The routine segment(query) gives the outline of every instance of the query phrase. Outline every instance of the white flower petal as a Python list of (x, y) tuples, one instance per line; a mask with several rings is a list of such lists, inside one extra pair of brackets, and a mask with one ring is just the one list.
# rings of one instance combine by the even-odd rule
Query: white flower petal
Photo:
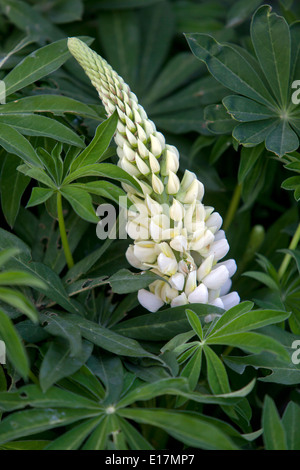
[(132, 245), (130, 245), (127, 250), (125, 255), (127, 260), (130, 265), (137, 269), (143, 269), (143, 264), (134, 254), (134, 246)]
[(201, 264), (197, 271), (197, 277), (198, 281), (202, 281), (203, 278), (209, 274), (212, 268), (214, 257), (215, 256), (211, 255), (205, 259)]
[(230, 278), (222, 285), (222, 286), (220, 290), (220, 297), (224, 296), (224, 295), (228, 294), (232, 286), (232, 282)]
[(219, 231), (220, 227), (222, 226), (223, 220), (219, 213), (215, 212), (206, 220), (206, 226), (212, 231), (215, 233), (215, 232)]
[(170, 246), (176, 251), (182, 252), (187, 250), (187, 240), (185, 236), (179, 235), (172, 239), (170, 243)]
[(215, 289), (220, 289), (223, 285), (228, 279), (229, 277), (229, 273), (226, 267), (225, 266), (221, 266), (216, 269), (211, 271), (208, 275), (203, 278), (202, 282), (210, 289), (217, 290)]
[(206, 304), (208, 300), (208, 290), (204, 283), (202, 283), (198, 286), (197, 286), (195, 290), (190, 294), (189, 293), (188, 299), (190, 303), (202, 303)]
[(197, 278), (197, 274), (196, 269), (188, 274), (187, 281), (186, 279), (185, 293), (187, 296), (188, 297), (195, 289), (197, 285), (196, 278)]
[(228, 253), (229, 249), (229, 245), (227, 240), (225, 239), (221, 239), (212, 243), (208, 255), (213, 254), (216, 262), (217, 261), (218, 261), (224, 257)]
[(186, 293), (183, 293), (173, 299), (171, 303), (171, 307), (173, 308), (174, 307), (180, 306), (188, 304), (188, 300), (185, 294)]
[(169, 281), (172, 287), (173, 287), (179, 291), (183, 290), (185, 279), (184, 275), (183, 274), (178, 272), (179, 273), (177, 273), (170, 277)]
[(164, 305), (164, 304), (163, 300), (158, 297), (154, 294), (144, 289), (140, 289), (138, 292), (138, 299), (141, 305), (149, 311), (154, 313), (155, 312)]
[(230, 279), (233, 275), (234, 275), (237, 269), (237, 267), (236, 263), (234, 259), (230, 259), (223, 262), (217, 264), (216, 266), (219, 266), (224, 265), (228, 270)]
[(210, 301), (210, 305), (212, 305), (216, 307), (224, 309), (224, 305), (221, 299), (222, 298), (217, 297), (219, 298), (217, 298), (211, 302)]

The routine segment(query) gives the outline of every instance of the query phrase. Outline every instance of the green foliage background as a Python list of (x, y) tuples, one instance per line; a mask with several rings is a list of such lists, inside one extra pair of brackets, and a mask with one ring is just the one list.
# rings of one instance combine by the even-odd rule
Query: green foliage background
[[(1, 201), (0, 256), (0, 337), (7, 345), (7, 365), (0, 367), (0, 449), (134, 449), (296, 449), (300, 450), (300, 366), (291, 361), (300, 338), (300, 266), (298, 201), (300, 197), (300, 107), (291, 102), (293, 81), (300, 80), (300, 5), (294, 0), (280, 0), (264, 5), (260, 0), (168, 0), (44, 0), (40, 1), (0, 0), (0, 78), (6, 86), (6, 104), (0, 104), (0, 185)], [(205, 185), (205, 205), (212, 205), (223, 216), (231, 257), (236, 259), (238, 268), (233, 284), (243, 301), (209, 325), (203, 318), (219, 309), (208, 305), (195, 304), (150, 314), (138, 305), (136, 291), (152, 282), (151, 274), (132, 273), (124, 255), (130, 240), (100, 241), (96, 236), (96, 205), (108, 200), (116, 203), (123, 192), (120, 181), (135, 185), (133, 178), (114, 164), (118, 161), (112, 139), (116, 126), (116, 115), (107, 120), (97, 94), (66, 48), (69, 36), (78, 36), (109, 61), (134, 92), (168, 142), (177, 146), (181, 156), (181, 171), (192, 170)], [(63, 253), (65, 228), (70, 251)]]

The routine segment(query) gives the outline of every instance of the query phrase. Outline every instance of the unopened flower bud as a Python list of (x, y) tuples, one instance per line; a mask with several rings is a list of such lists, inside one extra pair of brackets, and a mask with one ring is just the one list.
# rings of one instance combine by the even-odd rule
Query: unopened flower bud
[(176, 174), (171, 171), (169, 171), (168, 181), (166, 189), (167, 194), (174, 195), (178, 192), (180, 187), (180, 183), (179, 179)]
[(150, 135), (151, 146), (151, 150), (152, 154), (156, 157), (159, 157), (161, 154), (162, 150), (162, 146), (160, 141), (157, 137), (152, 134), (153, 135)]
[(171, 208), (170, 206), (169, 214), (172, 220), (178, 222), (182, 220), (184, 216), (184, 208), (180, 202), (177, 199), (173, 198), (173, 202)]
[(135, 161), (139, 171), (144, 175), (148, 175), (150, 173), (150, 169), (144, 160), (136, 153), (135, 156)]
[(185, 194), (181, 195), (181, 192), (180, 194), (180, 198), (178, 194), (178, 197), (182, 202), (186, 204), (190, 204), (195, 201), (197, 200), (199, 188), (199, 184), (198, 180), (195, 179), (187, 190)]
[(196, 174), (188, 170), (185, 170), (185, 172), (181, 182), (181, 191), (186, 191), (191, 185), (196, 178)]
[(186, 281), (185, 290), (185, 294), (186, 294), (188, 298), (190, 294), (194, 291), (197, 286), (196, 277), (197, 279), (197, 274), (195, 270), (189, 273)]
[(136, 153), (129, 145), (127, 141), (125, 141), (123, 147), (124, 156), (131, 162), (135, 160), (135, 153)]
[(138, 134), (138, 138), (141, 142), (145, 143), (147, 140), (147, 136), (145, 131), (141, 126), (140, 124), (136, 123), (136, 126)]
[(164, 186), (161, 180), (153, 173), (152, 176), (152, 185), (154, 192), (158, 194), (162, 194), (164, 190)]
[(121, 168), (130, 174), (137, 177), (141, 175), (141, 174), (138, 168), (133, 164), (129, 162), (125, 156), (121, 161), (120, 164), (121, 164)]
[(154, 173), (159, 173), (160, 171), (160, 165), (156, 157), (150, 152), (149, 153), (149, 162), (151, 170)]
[(166, 147), (162, 161), (161, 168), (161, 174), (164, 176), (168, 176), (170, 171), (174, 172), (172, 173), (177, 173), (179, 166), (179, 161), (177, 156), (175, 152), (168, 149), (169, 146), (166, 146)]
[(135, 148), (137, 147), (137, 140), (133, 133), (130, 131), (128, 127), (126, 127), (126, 135), (130, 145)]
[(144, 159), (148, 157), (149, 153), (149, 152), (147, 148), (142, 141), (138, 139), (137, 141), (138, 151), (139, 155)]
[(146, 203), (151, 215), (153, 216), (161, 214), (163, 209), (161, 205), (162, 204), (160, 204), (152, 199), (148, 194), (146, 197)]

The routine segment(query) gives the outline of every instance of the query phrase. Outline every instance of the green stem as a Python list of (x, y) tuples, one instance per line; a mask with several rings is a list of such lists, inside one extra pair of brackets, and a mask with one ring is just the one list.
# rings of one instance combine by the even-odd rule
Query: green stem
[(74, 265), (73, 257), (72, 256), (69, 245), (66, 232), (65, 224), (63, 216), (62, 199), (61, 193), (59, 191), (57, 194), (57, 210), (59, 226), (60, 234), (63, 248), (68, 267), (69, 269), (73, 267)]
[(239, 183), (235, 189), (224, 221), (223, 227), (225, 231), (228, 229), (231, 224), (233, 220), (239, 205), (241, 197), (241, 193), (242, 187)]
[(39, 381), (36, 376), (35, 376), (31, 370), (30, 370), (28, 374), (28, 376), (34, 384), (39, 385)]
[[(282, 279), (283, 275), (284, 275), (292, 257), (291, 255), (287, 253), (284, 258), (278, 272), (278, 275), (279, 279)], [(295, 233), (289, 246), (290, 251), (291, 250), (296, 249), (300, 239), (300, 222)]]

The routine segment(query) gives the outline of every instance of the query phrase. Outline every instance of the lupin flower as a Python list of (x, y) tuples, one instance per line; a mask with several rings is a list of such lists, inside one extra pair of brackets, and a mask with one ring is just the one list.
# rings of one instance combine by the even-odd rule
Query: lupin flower
[[(173, 307), (193, 303), (210, 304), (227, 310), (240, 302), (237, 292), (230, 292), (231, 286), (231, 278), (236, 270), (236, 262), (232, 259), (220, 262), (228, 253), (229, 247), (224, 231), (221, 230), (222, 218), (213, 208), (203, 205), (204, 186), (191, 171), (186, 170), (181, 182), (177, 174), (179, 167), (179, 153), (175, 146), (166, 144), (164, 136), (156, 130), (155, 124), (151, 121), (135, 95), (124, 81), (104, 59), (77, 38), (69, 38), (68, 43), (69, 50), (82, 67), (96, 89), (109, 117), (116, 109), (119, 119), (115, 136), (119, 161), (118, 165), (137, 179), (141, 188), (140, 192), (128, 185), (122, 185), (134, 207), (128, 213), (127, 233), (133, 240), (126, 253), (127, 261), (137, 269), (153, 271), (165, 280), (158, 280), (149, 285), (149, 290), (141, 289), (138, 293), (139, 303), (153, 313), (165, 304), (169, 304)], [(211, 321), (215, 315), (209, 315), (206, 320)]]

